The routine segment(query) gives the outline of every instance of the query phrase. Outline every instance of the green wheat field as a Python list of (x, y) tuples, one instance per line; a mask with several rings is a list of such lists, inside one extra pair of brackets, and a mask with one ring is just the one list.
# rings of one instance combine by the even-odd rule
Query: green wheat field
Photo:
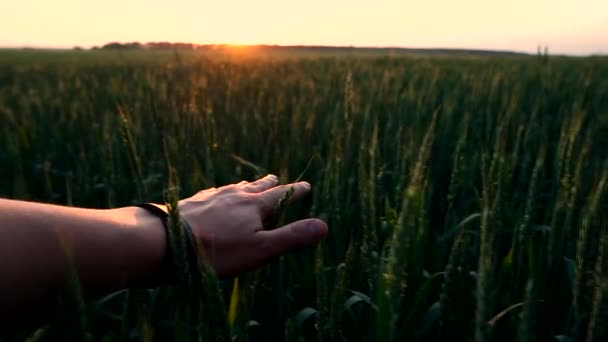
[(89, 51), (0, 51), (0, 197), (96, 208), (108, 208), (164, 199), (169, 191), (185, 198), (204, 188), (255, 178), (268, 172), (278, 175), (284, 184), (300, 176), (313, 185), (312, 197), (287, 209), (286, 220), (314, 216), (327, 220), (330, 234), (322, 243), (278, 258), (262, 268), (234, 279), (218, 279), (205, 269), (182, 284), (164, 288), (124, 290), (95, 300), (82, 299), (76, 281), (60, 302), (58, 315), (33, 327), (7, 333), (3, 340), (171, 341), (604, 341), (608, 336), (608, 57), (575, 58), (547, 56), (447, 56), (355, 54), (206, 55), (193, 52)]

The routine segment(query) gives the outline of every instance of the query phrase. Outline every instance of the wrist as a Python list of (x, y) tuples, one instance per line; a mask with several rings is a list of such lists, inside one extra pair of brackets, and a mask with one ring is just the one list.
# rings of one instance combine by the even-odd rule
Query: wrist
[(133, 231), (135, 244), (131, 247), (137, 252), (135, 252), (141, 260), (143, 277), (130, 282), (129, 286), (153, 286), (166, 283), (171, 279), (167, 279), (166, 268), (167, 246), (168, 246), (167, 237), (164, 225), (160, 218), (149, 211), (139, 207), (128, 207), (132, 211), (134, 228)]
[(152, 203), (144, 203), (135, 206), (135, 221), (138, 228), (140, 245), (145, 249), (152, 251), (145, 259), (153, 258), (151, 264), (156, 264), (153, 281), (146, 284), (160, 285), (184, 281), (188, 279), (199, 271), (198, 254), (196, 241), (189, 223), (180, 217), (179, 227), (174, 225), (166, 206)]

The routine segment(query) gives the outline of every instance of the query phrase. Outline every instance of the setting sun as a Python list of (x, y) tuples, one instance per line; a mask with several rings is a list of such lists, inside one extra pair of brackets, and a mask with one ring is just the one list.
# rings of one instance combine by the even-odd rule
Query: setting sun
[(226, 44), (226, 48), (227, 46), (229, 49), (237, 51), (248, 50), (254, 47), (254, 45), (250, 44), (243, 44), (229, 43), (231, 44)]

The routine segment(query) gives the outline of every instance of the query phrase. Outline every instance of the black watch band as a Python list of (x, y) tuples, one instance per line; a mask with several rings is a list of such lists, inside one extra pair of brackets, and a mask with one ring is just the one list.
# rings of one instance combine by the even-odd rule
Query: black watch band
[[(169, 280), (183, 281), (198, 273), (199, 269), (197, 246), (191, 227), (186, 220), (180, 218), (183, 236), (182, 241), (175, 241), (177, 237), (174, 234), (169, 223), (169, 214), (167, 207), (152, 203), (141, 203), (134, 206), (145, 209), (160, 219), (165, 229), (166, 237), (166, 249), (163, 261), (163, 266), (162, 275)], [(186, 254), (181, 257), (187, 260), (179, 260), (180, 256), (176, 255), (174, 248), (177, 244), (181, 244), (184, 248)]]

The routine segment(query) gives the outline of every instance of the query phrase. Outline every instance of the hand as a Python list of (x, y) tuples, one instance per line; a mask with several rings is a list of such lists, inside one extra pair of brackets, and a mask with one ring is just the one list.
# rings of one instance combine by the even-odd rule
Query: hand
[(243, 271), (249, 270), (261, 265), (271, 258), (297, 248), (317, 242), (327, 234), (327, 225), (319, 219), (308, 219), (294, 222), (273, 230), (263, 230), (263, 223), (274, 214), (275, 208), (288, 190), (294, 185), (295, 191), (290, 201), (296, 201), (309, 193), (311, 188), (309, 183), (303, 182), (279, 186), (279, 179), (273, 175), (269, 175), (252, 183), (244, 181), (239, 183), (202, 191), (189, 198), (180, 201), (178, 207), (181, 215), (191, 226), (195, 238), (217, 274), (221, 276), (235, 275)]

